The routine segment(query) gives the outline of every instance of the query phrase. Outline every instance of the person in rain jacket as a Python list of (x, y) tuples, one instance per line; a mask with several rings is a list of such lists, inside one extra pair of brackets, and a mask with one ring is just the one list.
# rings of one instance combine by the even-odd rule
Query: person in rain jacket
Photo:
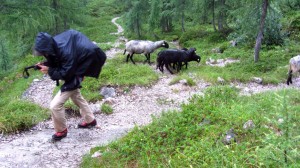
[(75, 30), (68, 30), (53, 37), (47, 33), (43, 32), (38, 33), (35, 42), (34, 55), (40, 55), (45, 57), (47, 61), (47, 64), (40, 63), (36, 65), (40, 67), (41, 72), (49, 75), (51, 79), (56, 81), (63, 80), (64, 82), (60, 90), (53, 99), (50, 104), (51, 114), (54, 124), (55, 133), (52, 137), (53, 140), (60, 140), (68, 135), (67, 125), (65, 115), (64, 103), (70, 98), (80, 109), (80, 113), (84, 121), (78, 124), (78, 128), (88, 128), (96, 126), (97, 122), (86, 100), (82, 96), (80, 91), (82, 79), (86, 76), (98, 78), (102, 68), (106, 60), (106, 55), (99, 47), (92, 42), (83, 34)]

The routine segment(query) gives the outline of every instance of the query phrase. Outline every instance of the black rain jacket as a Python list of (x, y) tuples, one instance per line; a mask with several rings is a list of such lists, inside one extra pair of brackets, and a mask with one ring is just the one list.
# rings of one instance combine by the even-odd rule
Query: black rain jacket
[[(47, 60), (49, 68), (48, 73), (52, 80), (63, 80), (66, 82), (61, 86), (61, 91), (70, 91), (81, 87), (81, 83), (84, 76), (98, 78), (106, 59), (106, 54), (96, 45), (92, 42), (83, 34), (75, 30), (68, 30), (64, 32), (53, 37), (46, 33), (42, 32), (38, 33), (35, 43), (35, 48), (38, 52), (43, 53)], [(45, 54), (49, 54), (46, 58)]]

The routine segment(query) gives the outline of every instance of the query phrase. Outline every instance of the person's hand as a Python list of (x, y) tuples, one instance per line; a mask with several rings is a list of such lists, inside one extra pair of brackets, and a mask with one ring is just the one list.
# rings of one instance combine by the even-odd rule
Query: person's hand
[(39, 66), (41, 68), (40, 71), (41, 72), (44, 74), (48, 74), (48, 71), (49, 67), (39, 63), (39, 64), (36, 65)]

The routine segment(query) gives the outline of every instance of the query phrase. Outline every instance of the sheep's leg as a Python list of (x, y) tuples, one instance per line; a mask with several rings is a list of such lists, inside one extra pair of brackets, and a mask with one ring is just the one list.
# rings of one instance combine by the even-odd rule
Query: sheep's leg
[(160, 64), (157, 60), (156, 70), (159, 69)]
[(128, 62), (128, 60), (130, 56), (130, 54), (128, 54), (126, 60), (127, 64)]
[(161, 62), (159, 65), (159, 70), (163, 73), (164, 70), (163, 65), (164, 67), (164, 62)]
[(133, 56), (133, 54), (130, 55), (130, 60), (131, 60), (134, 65), (135, 63), (132, 58)]
[(188, 62), (185, 62), (186, 68), (186, 70), (188, 66)]
[(146, 59), (145, 59), (144, 63), (147, 62), (148, 58), (147, 54), (145, 54)]
[(172, 74), (174, 73), (170, 70), (169, 65), (171, 64), (165, 64), (166, 69)]
[(179, 72), (180, 71), (182, 66), (182, 62), (176, 62), (178, 63), (177, 68), (177, 72)]
[(151, 64), (150, 61), (150, 54), (145, 54), (146, 58), (145, 62), (149, 61), (147, 62), (150, 64)]
[(150, 66), (151, 63), (150, 56), (150, 52), (148, 55), (148, 62)]
[(162, 61), (161, 64), (161, 68), (160, 66), (161, 69), (162, 74), (164, 71), (165, 61)]
[(291, 82), (292, 85), (292, 71), (291, 69), (288, 73), (287, 84), (288, 86)]
[(164, 70), (163, 65), (164, 67), (164, 62), (163, 61), (158, 63), (159, 70), (163, 73)]
[(178, 64), (174, 63), (173, 64), (173, 69), (177, 69), (176, 68), (175, 66)]

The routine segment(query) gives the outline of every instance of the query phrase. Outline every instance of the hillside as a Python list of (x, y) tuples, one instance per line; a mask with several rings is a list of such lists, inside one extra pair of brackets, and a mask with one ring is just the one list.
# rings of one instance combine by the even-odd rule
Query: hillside
[[(128, 93), (120, 92), (120, 88), (115, 88), (117, 91), (117, 96), (103, 100), (97, 103), (93, 103), (89, 106), (94, 109), (98, 123), (98, 127), (90, 130), (81, 130), (76, 128), (77, 123), (80, 121), (80, 117), (71, 112), (68, 118), (69, 132), (68, 137), (59, 142), (51, 143), (50, 136), (53, 131), (52, 121), (48, 120), (40, 123), (27, 131), (14, 135), (2, 136), (0, 148), (1, 152), (0, 165), (4, 167), (21, 167), (25, 166), (38, 167), (78, 167), (84, 154), (88, 153), (91, 147), (95, 147), (99, 145), (103, 145), (120, 138), (125, 135), (136, 126), (144, 126), (152, 122), (152, 116), (159, 117), (162, 112), (177, 110), (181, 111), (181, 103), (188, 103), (188, 99), (195, 94), (200, 95), (204, 95), (204, 90), (213, 84), (197, 80), (195, 86), (190, 86), (184, 81), (171, 85), (170, 82), (177, 77), (168, 73), (163, 74), (157, 70), (153, 65), (153, 69), (159, 76), (159, 80), (151, 86), (147, 87), (133, 87)], [(45, 99), (45, 95), (51, 95), (55, 84), (46, 77), (34, 81), (24, 94), (23, 97), (46, 108), (51, 100), (51, 96)], [(279, 90), (287, 87), (284, 83), (277, 85), (262, 85), (255, 83), (241, 84), (243, 83), (231, 83), (241, 90), (241, 95), (250, 95), (262, 92)], [(113, 114), (109, 115), (102, 113), (98, 110), (103, 102), (109, 102), (113, 109)], [(117, 53), (123, 52), (118, 49), (121, 40), (115, 41), (115, 48), (106, 51), (111, 60)], [(296, 78), (293, 88), (300, 89), (300, 78)], [(122, 34), (122, 29), (118, 29), (118, 33)], [(125, 39), (121, 35), (119, 39)]]

